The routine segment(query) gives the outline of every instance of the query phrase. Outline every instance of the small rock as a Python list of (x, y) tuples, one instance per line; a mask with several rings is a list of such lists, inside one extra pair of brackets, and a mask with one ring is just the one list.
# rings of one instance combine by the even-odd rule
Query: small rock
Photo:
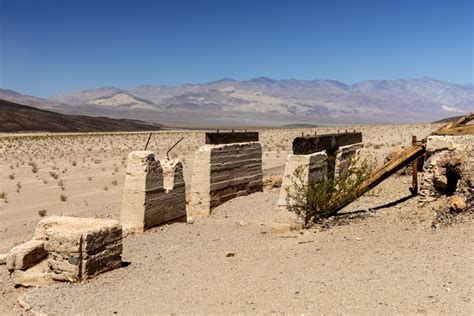
[(455, 196), (454, 198), (453, 196), (451, 203), (451, 207), (454, 211), (458, 212), (462, 212), (466, 207), (466, 204), (464, 198), (460, 196)]
[(240, 226), (244, 226), (245, 225), (244, 221), (241, 221), (239, 222)]
[(226, 257), (234, 257), (235, 255), (235, 253), (233, 252), (227, 252), (226, 255)]
[(193, 224), (194, 223), (194, 219), (190, 217), (191, 218), (187, 218), (187, 224)]

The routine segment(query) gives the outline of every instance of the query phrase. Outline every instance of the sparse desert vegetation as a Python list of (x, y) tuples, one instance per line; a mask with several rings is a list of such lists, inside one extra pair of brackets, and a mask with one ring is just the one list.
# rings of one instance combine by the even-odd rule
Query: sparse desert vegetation
[(0, 315), (376, 315), (474, 315), (474, 102), (472, 0), (350, 0), (106, 1), (0, 0)]
[[(68, 214), (85, 216), (118, 217), (122, 195), (122, 185), (125, 177), (127, 156), (131, 150), (143, 150), (149, 133), (87, 133), (85, 134), (8, 134), (0, 135), (0, 172), (7, 176), (1, 177), (1, 189), (8, 203), (0, 207), (0, 250), (6, 250), (30, 232), (36, 220), (38, 204), (48, 209), (48, 215)], [(350, 126), (346, 129), (362, 131), (365, 145), (364, 152), (373, 156), (380, 162), (392, 150), (404, 144), (409, 144), (412, 135), (423, 137), (431, 132), (437, 126), (430, 124), (418, 125), (394, 125)], [(322, 127), (303, 129), (260, 129), (260, 139), (263, 149), (263, 168), (266, 175), (282, 175), (286, 157), (291, 151), (293, 137), (305, 134), (320, 134), (344, 131), (346, 127)], [(159, 159), (164, 159), (167, 151), (178, 139), (185, 137), (170, 153), (170, 157), (181, 159), (184, 163), (184, 174), (187, 187), (191, 185), (194, 152), (204, 143), (204, 131), (160, 131), (155, 133), (151, 139), (148, 149), (154, 151)]]
[[(149, 299), (146, 282), (163, 285), (158, 290), (162, 311), (189, 311), (183, 293), (191, 293), (201, 298), (193, 308), (214, 312), (239, 310), (251, 313), (256, 309), (270, 313), (287, 310), (283, 303), (303, 297), (305, 303), (297, 308), (297, 312), (312, 311), (313, 301), (324, 302), (322, 309), (328, 312), (335, 311), (332, 292), (335, 288), (347, 304), (342, 310), (351, 313), (353, 304), (362, 304), (357, 310), (382, 310), (388, 313), (425, 311), (428, 306), (434, 306), (434, 311), (442, 311), (448, 303), (449, 308), (462, 314), (467, 309), (460, 302), (472, 305), (468, 291), (471, 280), (465, 277), (469, 268), (467, 256), (457, 255), (466, 252), (471, 226), (461, 225), (455, 229), (440, 230), (433, 234), (431, 226), (432, 215), (417, 209), (415, 198), (393, 205), (389, 204), (405, 198), (412, 179), (407, 175), (391, 178), (348, 207), (355, 215), (332, 218), (313, 228), (283, 236), (273, 235), (267, 226), (275, 209), (287, 155), (291, 153), (292, 141), (295, 136), (338, 132), (339, 126), (306, 129), (260, 129), (260, 141), (263, 148), (264, 192), (231, 200), (215, 209), (212, 216), (191, 225), (183, 223), (161, 226), (140, 236), (131, 236), (124, 239), (124, 262), (132, 262), (129, 268), (117, 270), (87, 283), (85, 287), (60, 285), (30, 291), (22, 298), (36, 310), (55, 314), (80, 313), (83, 306), (73, 302), (92, 293), (113, 293), (113, 301), (124, 302), (115, 288), (133, 287), (139, 298), (130, 304), (121, 304), (117, 309), (127, 313), (156, 309), (156, 302)], [(108, 133), (104, 134), (24, 135), (5, 135), (0, 137), (0, 171), (7, 176), (0, 177), (0, 254), (30, 237), (39, 219), (51, 215), (71, 215), (79, 217), (119, 218), (128, 154), (134, 150), (143, 150), (148, 133)], [(348, 128), (362, 132), (365, 147), (362, 151), (363, 157), (372, 156), (381, 164), (387, 154), (403, 145), (410, 144), (412, 135), (422, 138), (438, 127), (431, 124), (414, 125), (352, 126)], [(160, 160), (165, 159), (166, 151), (180, 138), (185, 137), (169, 155), (184, 160), (184, 176), (189, 193), (195, 151), (204, 143), (204, 131), (171, 131), (155, 133), (148, 146)], [(96, 313), (110, 311), (110, 305), (98, 296), (92, 299)], [(216, 277), (233, 286), (222, 288), (209, 281)], [(283, 301), (273, 302), (275, 290), (284, 297)], [(219, 305), (210, 305), (201, 295), (213, 298)], [(231, 296), (233, 307), (225, 310), (224, 303)], [(431, 296), (420, 296), (429, 284)], [(169, 287), (169, 277), (180, 281)], [(387, 292), (387, 282), (393, 282), (391, 289)], [(452, 260), (432, 260), (441, 256)], [(57, 304), (59, 294), (66, 299)], [(213, 266), (212, 274), (208, 274), (208, 266)], [(261, 294), (254, 297), (253, 288)], [(32, 172), (33, 160), (37, 172)]]

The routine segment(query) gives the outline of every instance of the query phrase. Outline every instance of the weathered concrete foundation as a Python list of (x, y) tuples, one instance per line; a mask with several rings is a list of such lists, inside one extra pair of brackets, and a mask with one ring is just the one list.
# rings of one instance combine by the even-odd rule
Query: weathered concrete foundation
[[(314, 181), (321, 181), (326, 177), (338, 176), (342, 174), (348, 166), (348, 162), (352, 159), (357, 156), (360, 150), (363, 146), (361, 133), (352, 132), (354, 133), (331, 134), (315, 136), (297, 137), (293, 143), (293, 154), (288, 155), (282, 185), (280, 191), (278, 202), (279, 209), (273, 220), (272, 227), (272, 232), (277, 233), (283, 233), (301, 227), (302, 223), (298, 219), (295, 214), (291, 213), (287, 210), (288, 202), (288, 188), (291, 187), (294, 181), (302, 181), (304, 185)], [(295, 179), (294, 173), (297, 168), (302, 168), (302, 179)]]
[(74, 282), (92, 278), (100, 273), (121, 267), (122, 243), (122, 227), (118, 221), (112, 220), (89, 218), (80, 218), (53, 216), (40, 221), (37, 226), (35, 234), (35, 238), (39, 241), (43, 241), (45, 248), (49, 254), (47, 261), (54, 280)]
[(92, 278), (101, 273), (121, 267), (122, 257), (122, 227), (118, 221), (112, 220), (89, 218), (80, 218), (60, 216), (53, 216), (44, 219), (39, 222), (36, 228), (34, 239), (12, 248), (7, 255), (6, 262), (7, 267), (15, 284), (20, 284), (26, 286), (43, 286), (55, 281), (63, 281), (76, 282)]
[(306, 155), (294, 154), (288, 155), (285, 170), (283, 181), (280, 191), (278, 203), (279, 207), (287, 207), (287, 188), (291, 185), (294, 180), (294, 172), (299, 167), (303, 168), (304, 172), (304, 183), (308, 183), (312, 181), (321, 181), (324, 175), (338, 175), (344, 172), (345, 168), (347, 168), (349, 160), (355, 158), (358, 154), (363, 145), (362, 143), (357, 143), (355, 144), (342, 146), (335, 150), (325, 150)]
[(257, 142), (251, 142), (247, 143), (219, 144), (216, 145), (208, 144), (203, 146), (195, 153), (192, 180), (189, 215), (192, 217), (207, 216), (217, 206), (233, 198), (250, 194), (256, 192), (263, 191), (262, 156), (262, 150), (261, 145)]
[(129, 153), (128, 160), (127, 173), (124, 188), (121, 215), (121, 222), (124, 227), (124, 230), (142, 232), (145, 230), (174, 219), (180, 218), (186, 216), (186, 207), (185, 186), (182, 163), (178, 160), (171, 160), (160, 163), (151, 151), (137, 151)]

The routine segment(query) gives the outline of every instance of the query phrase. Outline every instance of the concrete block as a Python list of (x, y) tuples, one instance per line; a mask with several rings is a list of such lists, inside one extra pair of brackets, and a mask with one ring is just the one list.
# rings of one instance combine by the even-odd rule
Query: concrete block
[(49, 218), (43, 219), (37, 226), (35, 237), (42, 240), (50, 254), (47, 262), (52, 272), (52, 276), (53, 280), (74, 282), (91, 278), (100, 273), (117, 268), (121, 266), (122, 244), (122, 228), (119, 222), (114, 220), (87, 218), (79, 218), (54, 216)]
[(35, 265), (47, 256), (47, 253), (44, 246), (44, 241), (38, 240), (31, 240), (27, 242), (14, 247), (10, 251), (6, 258), (6, 266), (9, 271), (20, 270), (25, 270)]

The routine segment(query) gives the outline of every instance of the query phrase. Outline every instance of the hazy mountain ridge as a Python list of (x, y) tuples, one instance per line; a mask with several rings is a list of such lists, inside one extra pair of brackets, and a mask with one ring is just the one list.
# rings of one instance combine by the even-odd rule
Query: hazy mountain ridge
[(0, 99), (8, 101), (15, 102), (30, 106), (46, 109), (52, 109), (58, 106), (63, 106), (57, 102), (50, 100), (32, 96), (28, 95), (24, 95), (14, 91), (6, 89), (0, 89)]
[(277, 80), (265, 77), (259, 77), (250, 80), (240, 81), (227, 78), (203, 84), (189, 84), (174, 86), (156, 85), (145, 85), (129, 89), (121, 89), (113, 87), (107, 87), (76, 92), (50, 98), (46, 101), (54, 104), (59, 103), (58, 108), (67, 108), (66, 104), (73, 107), (75, 112), (83, 110), (93, 114), (96, 108), (98, 112), (108, 109), (121, 111), (123, 116), (129, 111), (138, 111), (142, 110), (175, 113), (188, 112), (195, 113), (196, 118), (209, 112), (214, 115), (227, 115), (231, 113), (246, 117), (252, 117), (252, 113), (279, 115), (287, 117), (294, 116), (296, 121), (327, 120), (333, 122), (343, 121), (364, 122), (400, 122), (431, 121), (459, 113), (474, 111), (474, 85), (460, 85), (428, 78), (388, 80), (369, 80), (350, 85), (334, 80), (299, 80), (295, 79)]

